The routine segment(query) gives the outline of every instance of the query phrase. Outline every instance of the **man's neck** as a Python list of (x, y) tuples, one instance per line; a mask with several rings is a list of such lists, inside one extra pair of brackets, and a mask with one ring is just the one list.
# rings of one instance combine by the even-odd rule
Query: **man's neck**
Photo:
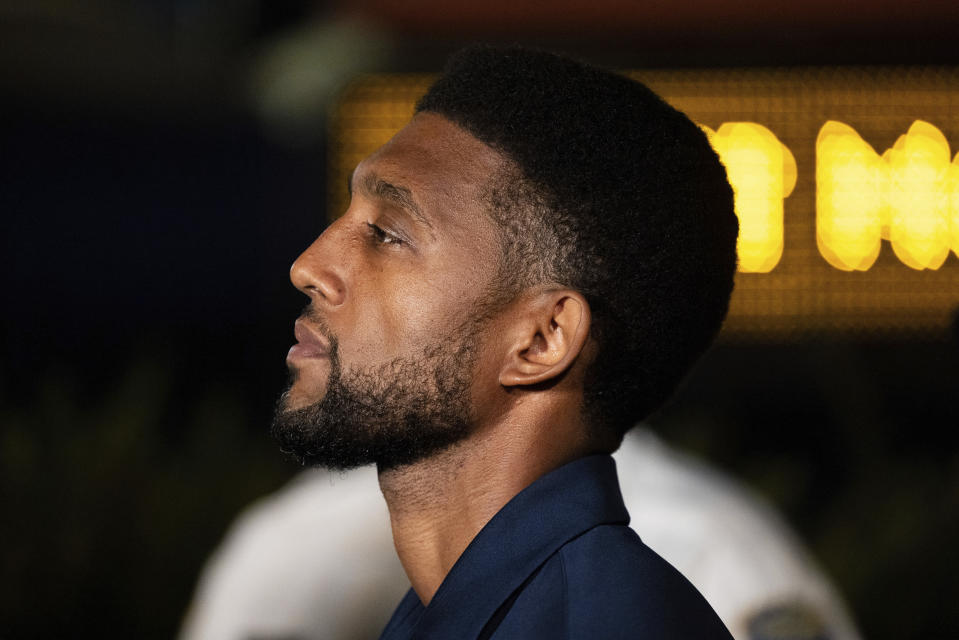
[[(533, 439), (521, 437), (502, 438), (510, 431), (505, 424), (500, 428), (484, 430), (440, 454), (418, 463), (379, 472), (380, 486), (389, 508), (394, 541), (398, 554), (414, 590), (423, 604), (428, 605), (444, 579), (467, 546), (492, 517), (516, 495), (542, 475), (590, 451), (580, 448), (562, 451), (535, 441), (537, 432), (519, 429), (519, 433), (533, 433)], [(539, 437), (546, 436), (546, 431), (539, 431)]]

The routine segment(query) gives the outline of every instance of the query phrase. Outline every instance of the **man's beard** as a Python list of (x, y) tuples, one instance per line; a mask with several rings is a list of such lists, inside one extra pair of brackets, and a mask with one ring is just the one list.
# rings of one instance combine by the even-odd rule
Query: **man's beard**
[(451, 334), (447, 339), (426, 348), (419, 358), (398, 358), (381, 366), (368, 369), (343, 371), (335, 338), (330, 337), (329, 359), (330, 371), (325, 396), (315, 403), (296, 409), (289, 408), (289, 390), (283, 393), (277, 404), (271, 431), (283, 451), (306, 465), (343, 470), (374, 463), (381, 471), (423, 460), (466, 438), (472, 431), (470, 384), (476, 359), (475, 337), (478, 323), (472, 322)]

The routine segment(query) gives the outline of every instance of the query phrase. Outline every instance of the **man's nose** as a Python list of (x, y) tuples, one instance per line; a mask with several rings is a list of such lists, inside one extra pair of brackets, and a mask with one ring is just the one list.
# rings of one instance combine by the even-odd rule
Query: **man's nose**
[(294, 261), (290, 271), (290, 279), (294, 286), (309, 297), (314, 304), (322, 306), (333, 307), (343, 304), (346, 296), (346, 283), (336, 267), (334, 259), (335, 254), (332, 246), (335, 233), (333, 224), (322, 234)]

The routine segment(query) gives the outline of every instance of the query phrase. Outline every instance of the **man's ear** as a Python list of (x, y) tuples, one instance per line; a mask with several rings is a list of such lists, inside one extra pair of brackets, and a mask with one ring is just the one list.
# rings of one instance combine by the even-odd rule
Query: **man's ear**
[(533, 385), (549, 381), (560, 376), (569, 369), (582, 352), (588, 340), (591, 322), (590, 308), (584, 297), (577, 292), (563, 289), (537, 293), (522, 308), (517, 319), (509, 329), (509, 352), (499, 375), (500, 384), (507, 387)]

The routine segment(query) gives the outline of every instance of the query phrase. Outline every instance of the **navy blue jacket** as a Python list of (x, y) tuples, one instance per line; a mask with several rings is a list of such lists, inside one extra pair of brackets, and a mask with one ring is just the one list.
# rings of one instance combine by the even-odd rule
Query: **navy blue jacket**
[(675, 569), (643, 543), (628, 526), (629, 517), (622, 500), (613, 459), (605, 454), (578, 459), (540, 478), (507, 503), (474, 538), (447, 576), (425, 609), (412, 589), (404, 597), (382, 634), (381, 640), (469, 640), (481, 638), (535, 640), (592, 639), (732, 639), (720, 620), (696, 589)]

